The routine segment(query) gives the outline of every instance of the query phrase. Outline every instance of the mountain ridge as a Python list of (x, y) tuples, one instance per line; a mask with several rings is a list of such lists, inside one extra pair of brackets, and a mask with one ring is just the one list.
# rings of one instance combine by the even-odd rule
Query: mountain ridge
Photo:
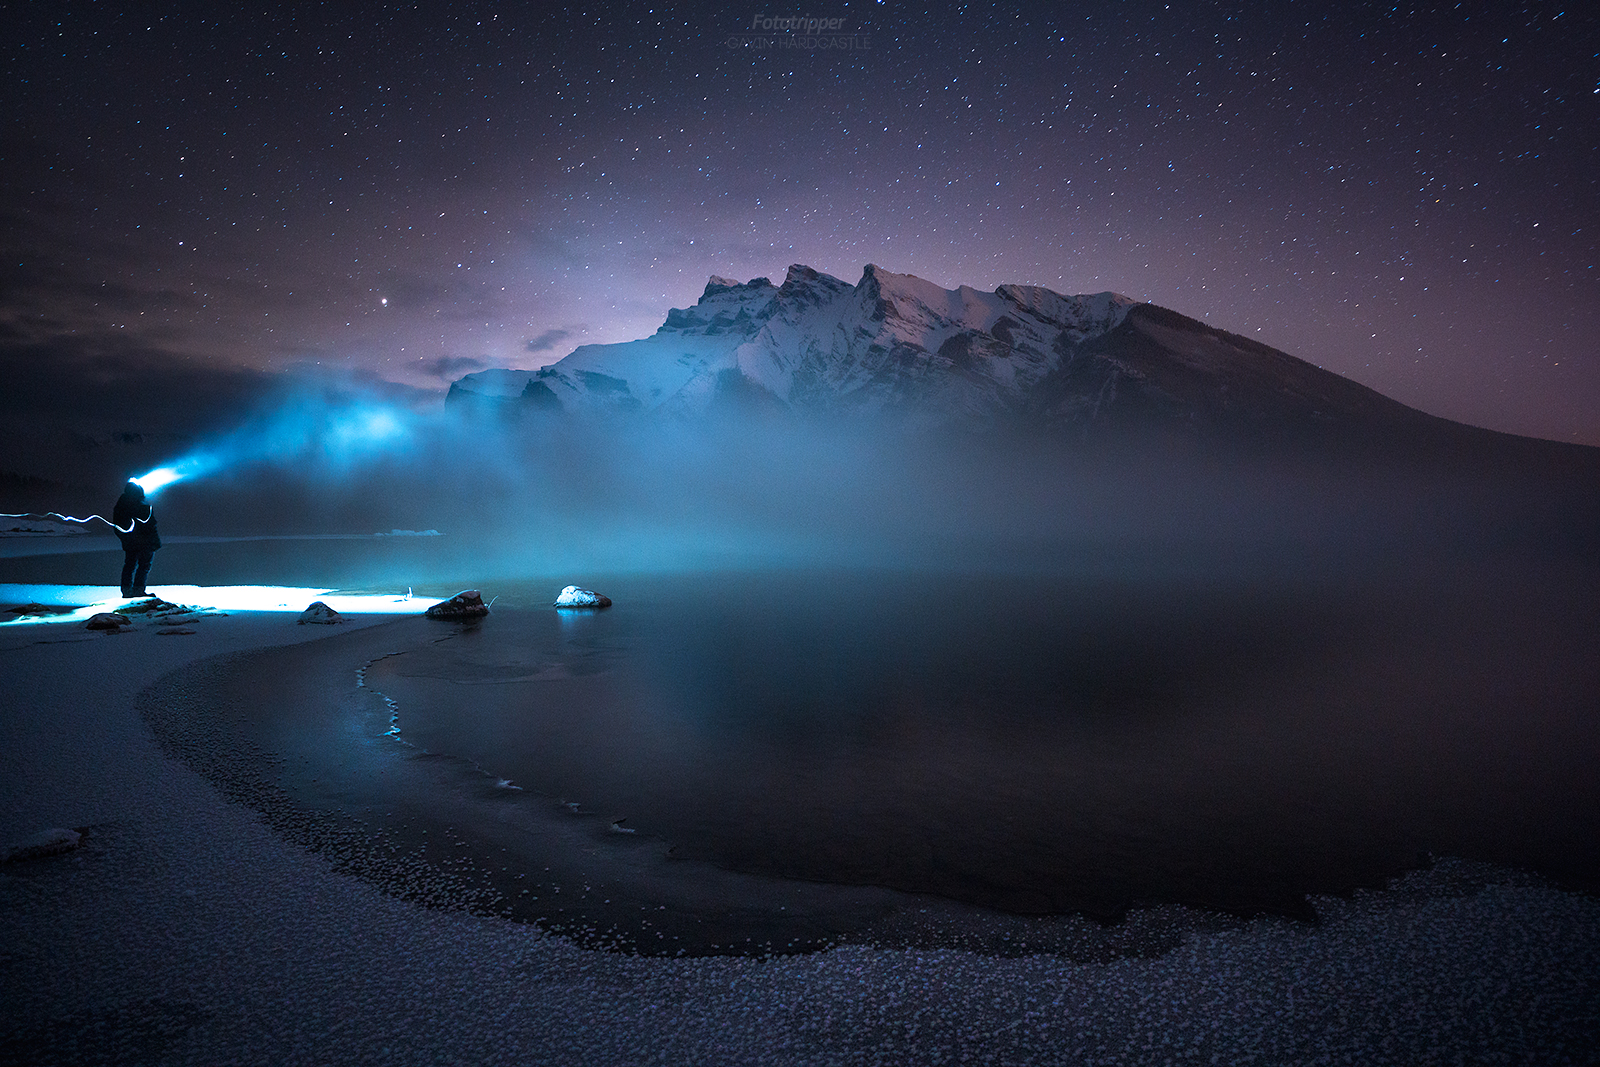
[(1255, 436), (1264, 440), (1371, 436), (1424, 438), (1497, 433), (1438, 418), (1272, 347), (1167, 309), (1112, 292), (1067, 296), (1039, 286), (1006, 284), (989, 293), (965, 285), (952, 289), (868, 263), (856, 285), (796, 263), (778, 286), (765, 276), (744, 282), (713, 275), (693, 307), (671, 309), (655, 334), (629, 342), (581, 346), (556, 363), (532, 371), (494, 369), (472, 373), (452, 383), (447, 400), (453, 404), (486, 403), (514, 411), (629, 412), (691, 417), (730, 405), (803, 413), (973, 424), (1005, 422), (1091, 433), (1135, 430), (1194, 436)]

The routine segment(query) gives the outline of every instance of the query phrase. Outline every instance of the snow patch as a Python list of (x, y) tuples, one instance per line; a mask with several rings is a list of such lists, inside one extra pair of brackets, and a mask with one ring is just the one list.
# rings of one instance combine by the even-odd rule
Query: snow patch
[(610, 606), (611, 602), (609, 598), (574, 585), (570, 585), (563, 588), (553, 605), (562, 608), (602, 608)]

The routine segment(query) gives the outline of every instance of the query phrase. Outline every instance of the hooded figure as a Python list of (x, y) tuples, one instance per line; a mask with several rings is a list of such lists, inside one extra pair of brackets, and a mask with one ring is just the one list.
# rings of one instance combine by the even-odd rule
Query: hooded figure
[(126, 598), (143, 597), (148, 595), (145, 588), (154, 553), (161, 545), (152, 506), (145, 500), (145, 491), (137, 482), (130, 480), (116, 503), (113, 513), (113, 521), (125, 552), (125, 560), (121, 575), (121, 593)]

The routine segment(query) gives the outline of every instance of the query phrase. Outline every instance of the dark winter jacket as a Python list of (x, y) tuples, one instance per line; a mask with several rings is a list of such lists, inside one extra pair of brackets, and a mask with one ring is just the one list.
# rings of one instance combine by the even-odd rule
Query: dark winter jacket
[(160, 548), (161, 544), (152, 506), (145, 501), (143, 488), (134, 483), (130, 482), (116, 503), (113, 513), (113, 521), (116, 525), (119, 538), (126, 551), (148, 550), (153, 551)]

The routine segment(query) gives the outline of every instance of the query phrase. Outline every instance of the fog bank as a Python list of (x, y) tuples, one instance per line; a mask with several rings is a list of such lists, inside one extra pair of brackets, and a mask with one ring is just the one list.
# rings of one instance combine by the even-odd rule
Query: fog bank
[(435, 550), (442, 569), (500, 576), (778, 566), (1069, 570), (1099, 559), (1158, 575), (1165, 568), (1270, 558), (1314, 566), (1380, 567), (1444, 553), (1568, 554), (1597, 544), (1596, 463), (1568, 449), (1553, 460), (1535, 448), (1521, 455), (1486, 445), (1460, 452), (1406, 448), (1272, 449), (1130, 434), (1112, 439), (1010, 428), (807, 420), (774, 413), (734, 412), (699, 420), (552, 417), (517, 419), (453, 407), (423, 411), (347, 394), (304, 394), (167, 461), (190, 474), (156, 495), (163, 530), (175, 534), (363, 533), (433, 529), (442, 533)]

